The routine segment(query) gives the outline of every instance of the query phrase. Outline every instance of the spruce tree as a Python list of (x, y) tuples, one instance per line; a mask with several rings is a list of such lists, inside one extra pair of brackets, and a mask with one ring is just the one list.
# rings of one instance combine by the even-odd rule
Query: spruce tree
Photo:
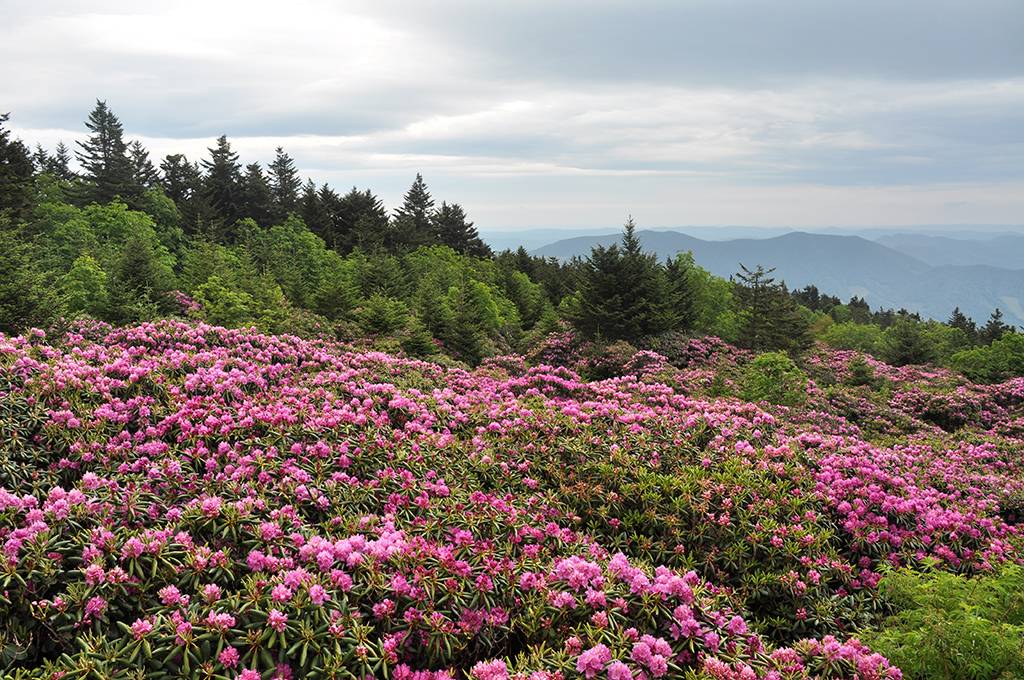
[(277, 147), (274, 161), (269, 165), (269, 180), (273, 201), (273, 223), (282, 223), (288, 215), (298, 210), (300, 191), (302, 184), (293, 160), (281, 147)]
[(47, 170), (52, 161), (50, 156), (42, 146), (43, 145), (37, 143), (35, 148), (31, 156), (31, 160), (36, 172), (41, 173), (47, 172)]
[(319, 234), (329, 248), (340, 251), (345, 240), (344, 227), (341, 223), (340, 217), (341, 205), (341, 197), (330, 187), (325, 183), (321, 187), (318, 193), (318, 199), (323, 222), (322, 227), (323, 232)]
[(884, 358), (888, 363), (898, 366), (929, 363), (936, 358), (934, 349), (922, 331), (922, 324), (904, 315), (897, 320), (885, 331), (885, 339)]
[(30, 152), (22, 141), (15, 139), (11, 139), (9, 130), (4, 127), (9, 117), (9, 114), (0, 114), (0, 218), (6, 213), (15, 219), (27, 216), (33, 200), (33, 184), (34, 168)]
[(217, 140), (217, 145), (209, 150), (211, 159), (202, 161), (202, 166), (205, 170), (203, 194), (220, 223), (220, 237), (229, 243), (234, 240), (233, 224), (243, 216), (241, 189), (242, 180), (240, 163), (238, 154), (232, 151), (226, 136), (222, 135)]
[(159, 165), (162, 172), (161, 185), (165, 194), (174, 201), (183, 219), (183, 228), (187, 234), (197, 234), (211, 217), (212, 212), (207, 204), (203, 190), (203, 176), (197, 163), (191, 163), (183, 154), (170, 154)]
[(475, 257), (491, 257), (492, 253), (489, 247), (481, 240), (477, 231), (472, 222), (467, 221), (466, 215), (463, 209), (459, 204), (442, 202), (441, 206), (431, 217), (434, 242), (447, 246), (459, 253)]
[(665, 272), (668, 283), (668, 292), (674, 318), (674, 330), (687, 331), (693, 330), (696, 325), (699, 312), (698, 307), (692, 256), (688, 258), (679, 257), (670, 259), (666, 262)]
[(241, 185), (241, 196), (242, 216), (252, 218), (258, 224), (264, 227), (268, 226), (273, 222), (274, 214), (274, 201), (271, 187), (259, 163), (251, 163), (246, 166)]
[(424, 181), (421, 174), (417, 173), (416, 178), (404, 197), (402, 206), (396, 210), (392, 231), (391, 246), (398, 251), (407, 251), (431, 242), (431, 219), (434, 202)]
[(83, 170), (83, 181), (77, 197), (81, 203), (108, 203), (118, 196), (130, 203), (141, 193), (134, 180), (134, 170), (123, 135), (123, 126), (104, 101), (98, 100), (85, 124), (90, 133), (89, 138), (84, 142), (76, 142), (81, 149), (75, 154)]
[(607, 247), (595, 246), (580, 270), (579, 308), (573, 320), (576, 326), (585, 336), (606, 341), (623, 340), (633, 342), (671, 329), (675, 321), (668, 284), (664, 271), (653, 254), (644, 254), (631, 217), (625, 226), (621, 242)]
[(157, 186), (160, 182), (160, 177), (158, 172), (150, 160), (148, 152), (137, 139), (129, 145), (129, 157), (131, 161), (133, 176), (133, 183), (143, 191)]
[(67, 146), (61, 141), (59, 141), (54, 152), (50, 157), (46, 171), (58, 179), (64, 181), (70, 181), (74, 178), (74, 174), (70, 169), (70, 152)]
[(980, 340), (985, 344), (989, 344), (1001, 338), (1008, 332), (1012, 332), (1012, 328), (1002, 321), (1003, 314), (999, 308), (995, 308), (985, 325), (980, 331)]
[(389, 222), (387, 212), (381, 200), (368, 189), (361, 191), (354, 187), (340, 199), (338, 210), (339, 231), (342, 236), (342, 241), (339, 245), (339, 251), (346, 253), (356, 248), (360, 248), (367, 252), (374, 252), (383, 248), (388, 238)]
[(303, 187), (299, 208), (302, 220), (311, 231), (321, 237), (330, 229), (330, 217), (327, 213), (320, 199), (320, 193), (313, 181), (309, 179)]
[(797, 351), (805, 348), (809, 341), (806, 324), (799, 312), (799, 308), (788, 292), (784, 284), (777, 282), (771, 275), (775, 268), (764, 269), (760, 264), (752, 271), (741, 263), (736, 278), (735, 294), (742, 316), (742, 326), (738, 345), (757, 351), (776, 350)]
[(962, 330), (969, 342), (973, 343), (977, 341), (978, 330), (974, 321), (961, 312), (960, 308), (956, 306), (946, 324), (952, 328)]

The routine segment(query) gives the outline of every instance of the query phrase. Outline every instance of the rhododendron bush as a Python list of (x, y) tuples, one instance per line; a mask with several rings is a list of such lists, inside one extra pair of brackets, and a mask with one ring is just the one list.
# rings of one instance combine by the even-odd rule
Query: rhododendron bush
[[(1024, 490), (1017, 435), (1024, 388), (1010, 384), (929, 391), (932, 378), (880, 365), (875, 370), (890, 392), (807, 383), (808, 401), (798, 409), (710, 396), (702, 362), (747, 360), (741, 353), (693, 351), (681, 367), (648, 351), (623, 364), (628, 374), (588, 383), (571, 370), (502, 356), (472, 371), (347, 349), (339, 344), (167, 321), (120, 329), (84, 324), (61, 336), (0, 337), (0, 536), (3, 588), (0, 598), (1, 664), (24, 677), (393, 678), (736, 678), (900, 678), (901, 672), (856, 639), (856, 628), (879, 617), (876, 585), (884, 565), (913, 566), (927, 560), (956, 573), (983, 572), (1020, 557), (1021, 531), (1008, 507)], [(859, 425), (882, 413), (903, 413), (901, 439), (890, 443)], [(818, 356), (813, 373), (840, 385), (849, 357)], [(918, 418), (913, 411), (936, 400), (954, 417)]]

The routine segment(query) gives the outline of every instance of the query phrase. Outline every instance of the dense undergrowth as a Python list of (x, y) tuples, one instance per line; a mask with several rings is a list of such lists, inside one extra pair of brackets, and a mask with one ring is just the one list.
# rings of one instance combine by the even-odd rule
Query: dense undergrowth
[(889, 366), (856, 352), (818, 349), (798, 367), (781, 355), (762, 359), (713, 339), (674, 338), (653, 352), (588, 354), (569, 336), (553, 336), (528, 357), (492, 357), (474, 370), (400, 358), (322, 341), (168, 321), (116, 329), (91, 321), (53, 338), (40, 332), (0, 339), (0, 537), (3, 546), (0, 663), (12, 677), (205, 678), (476, 677), (738, 678), (891, 678), (930, 677), (907, 650), (929, 620), (898, 580), (927, 572), (973, 584), (1003, 578), (1020, 557), (1024, 488), (1024, 379), (979, 387), (946, 370)]

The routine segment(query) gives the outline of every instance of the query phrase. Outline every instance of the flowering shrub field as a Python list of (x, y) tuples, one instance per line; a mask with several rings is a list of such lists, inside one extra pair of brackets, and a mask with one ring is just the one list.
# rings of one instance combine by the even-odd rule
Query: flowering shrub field
[[(0, 663), (13, 677), (64, 678), (477, 678), (765, 678), (901, 678), (901, 671), (857, 640), (856, 631), (880, 617), (876, 586), (883, 568), (936, 562), (951, 573), (979, 573), (1020, 559), (1024, 381), (979, 387), (949, 374), (872, 363), (875, 384), (847, 384), (852, 352), (820, 351), (808, 360), (807, 400), (798, 407), (746, 403), (729, 394), (751, 357), (710, 340), (678, 347), (673, 355), (640, 354), (622, 363), (622, 374), (590, 383), (568, 368), (501, 356), (472, 371), (347, 349), (335, 343), (167, 321), (124, 328), (86, 323), (57, 338), (37, 332), (0, 340)], [(572, 359), (571, 339), (558, 337), (544, 352)]]

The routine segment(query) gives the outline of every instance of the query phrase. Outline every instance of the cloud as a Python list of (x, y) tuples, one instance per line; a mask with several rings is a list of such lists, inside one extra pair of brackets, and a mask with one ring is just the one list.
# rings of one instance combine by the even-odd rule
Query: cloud
[(480, 3), (456, 0), (427, 3), (302, 0), (294, 2), (106, 2), (42, 2), (6, 7), (0, 31), (0, 100), (22, 138), (49, 146), (82, 135), (82, 122), (95, 97), (104, 98), (156, 158), (173, 151), (200, 157), (225, 132), (246, 161), (268, 161), (279, 144), (289, 150), (306, 174), (342, 187), (371, 185), (393, 204), (418, 170), (449, 200), (460, 200), (495, 227), (620, 222), (620, 215), (602, 213), (600, 206), (649, 205), (659, 224), (747, 222), (751, 224), (866, 223), (969, 221), (1020, 222), (1017, 200), (999, 194), (1024, 180), (1024, 54), (1024, 5), (1010, 1), (854, 2), (701, 0)]

